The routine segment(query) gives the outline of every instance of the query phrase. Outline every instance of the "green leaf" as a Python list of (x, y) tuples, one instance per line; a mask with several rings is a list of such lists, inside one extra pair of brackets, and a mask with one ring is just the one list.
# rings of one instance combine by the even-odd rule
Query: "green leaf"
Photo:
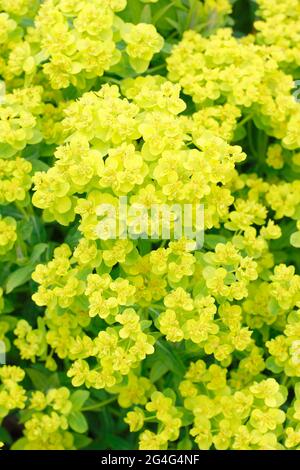
[(35, 388), (39, 390), (46, 391), (50, 389), (51, 388), (55, 388), (59, 386), (60, 385), (59, 381), (58, 376), (55, 372), (55, 374), (48, 375), (34, 368), (29, 368), (25, 370), (27, 374), (31, 380)]
[(7, 413), (7, 408), (1, 405), (0, 406), (0, 423), (2, 420), (2, 418), (6, 417)]
[(151, 23), (152, 17), (151, 8), (149, 4), (147, 5), (145, 5), (142, 11), (140, 19), (140, 22), (145, 23)]
[(143, 256), (151, 252), (152, 246), (152, 240), (146, 239), (141, 239), (139, 240), (138, 241), (138, 247), (140, 255)]
[(84, 415), (79, 411), (73, 411), (69, 414), (68, 418), (68, 422), (72, 430), (81, 434), (86, 432), (88, 429), (88, 424)]
[(3, 315), (1, 311), (0, 317), (1, 321), (5, 322), (9, 325), (9, 329), (11, 330), (15, 328), (18, 322), (18, 319), (12, 316), (7, 315)]
[(128, 442), (128, 440), (116, 435), (112, 434), (109, 434), (105, 436), (104, 445), (105, 445), (105, 449), (109, 449), (121, 451), (122, 450), (132, 450), (132, 446), (130, 442)]
[(77, 390), (71, 395), (70, 399), (72, 403), (72, 410), (75, 411), (79, 411), (82, 407), (85, 402), (86, 402), (90, 395), (90, 392), (85, 390)]
[(33, 229), (33, 227), (31, 222), (32, 221), (23, 219), (18, 225), (18, 230), (20, 239), (22, 239), (22, 241), (26, 240), (26, 241), (30, 239)]
[(93, 442), (92, 439), (84, 435), (75, 433), (73, 434), (74, 440), (74, 445), (76, 449), (81, 449), (86, 447), (92, 443)]
[(286, 402), (288, 395), (288, 388), (286, 386), (282, 385), (280, 385), (279, 390), (280, 394), (281, 392), (282, 398), (279, 405), (280, 406), (284, 403)]
[(300, 248), (300, 231), (296, 231), (298, 232), (293, 233), (290, 238), (290, 241), (291, 245), (297, 248)]
[(24, 424), (27, 421), (32, 418), (33, 414), (35, 413), (35, 411), (31, 409), (20, 410), (19, 422), (20, 424)]
[(18, 152), (18, 151), (8, 144), (2, 143), (0, 143), (0, 151), (1, 159), (5, 159), (10, 158)]
[(179, 356), (172, 347), (171, 347), (166, 343), (162, 341), (158, 340), (156, 344), (158, 355), (160, 358), (161, 362), (165, 363), (168, 368), (173, 371), (176, 375), (183, 376), (185, 372), (185, 367)]
[(147, 69), (149, 65), (149, 61), (145, 59), (136, 58), (132, 58), (132, 56), (129, 60), (130, 64), (134, 70), (136, 72), (140, 74), (146, 72)]
[(14, 289), (24, 284), (30, 280), (31, 279), (31, 275), (34, 269), (33, 265), (28, 265), (17, 270), (10, 274), (10, 275), (7, 280), (6, 285), (6, 292), (7, 294), (11, 293)]
[(39, 259), (41, 255), (45, 252), (48, 247), (48, 244), (44, 243), (40, 243), (36, 245), (35, 245), (30, 258), (30, 264), (34, 265)]
[(247, 134), (247, 132), (244, 126), (240, 126), (235, 129), (233, 138), (233, 142), (236, 142), (241, 140), (245, 138)]
[(7, 279), (6, 286), (6, 293), (8, 294), (12, 292), (16, 288), (26, 283), (31, 279), (31, 275), (34, 270), (34, 268), (42, 253), (44, 253), (48, 247), (48, 245), (44, 243), (38, 243), (34, 248), (28, 265), (17, 270), (10, 274)]
[(176, 397), (177, 399), (176, 393), (170, 388), (165, 388), (163, 392), (166, 397), (171, 398), (174, 403), (176, 402)]
[(11, 446), (10, 450), (24, 450), (25, 447), (28, 442), (28, 441), (25, 437), (19, 439)]
[(151, 324), (152, 326), (152, 321), (150, 320), (142, 320), (140, 323), (141, 330), (144, 331), (149, 328), (150, 328)]
[(4, 442), (5, 443), (10, 444), (12, 442), (12, 438), (8, 431), (3, 427), (0, 426), (0, 441)]
[[(30, 218), (30, 222), (32, 225), (33, 230), (32, 231), (31, 245), (34, 246), (39, 243), (46, 240), (47, 239), (45, 227), (43, 223), (39, 217), (35, 216), (31, 216)], [(48, 251), (50, 246), (51, 247), (52, 243), (48, 241)]]
[(278, 366), (275, 361), (273, 357), (268, 357), (266, 361), (266, 368), (274, 373), (279, 373), (283, 371), (282, 367)]
[(33, 145), (37, 144), (42, 141), (43, 137), (43, 136), (40, 130), (36, 128), (33, 131), (33, 133), (32, 138), (27, 142), (31, 145)]
[(32, 161), (31, 159), (32, 169), (32, 174), (36, 173), (37, 172), (44, 172), (48, 171), (50, 167), (44, 162), (40, 160), (34, 159)]
[(166, 20), (175, 30), (179, 31), (179, 24), (177, 22), (170, 18), (166, 18)]
[(154, 363), (150, 372), (150, 380), (153, 384), (154, 383), (160, 379), (169, 369), (167, 365), (163, 362), (162, 361), (158, 361)]
[(216, 245), (219, 243), (227, 243), (228, 240), (224, 237), (220, 235), (211, 234), (205, 236), (204, 241), (205, 247), (209, 248), (210, 249), (215, 249)]
[(173, 48), (173, 44), (169, 43), (165, 41), (163, 48), (162, 47), (161, 52), (165, 53), (166, 54), (170, 54)]
[(279, 239), (273, 240), (270, 241), (270, 246), (272, 251), (281, 250), (286, 250), (286, 248), (290, 246), (290, 240), (291, 236), (295, 230), (295, 222), (293, 221), (289, 221), (291, 222), (285, 223), (280, 225), (282, 231), (282, 235)]
[(184, 426), (185, 427), (190, 425), (193, 424), (194, 420), (194, 416), (192, 412), (188, 410), (187, 410), (183, 407), (177, 407), (178, 411), (181, 411), (182, 415), (182, 419), (181, 417), (182, 422), (182, 426)]
[(180, 450), (191, 450), (192, 448), (192, 444), (191, 440), (187, 437), (186, 437), (180, 441), (179, 442), (177, 446), (177, 449)]
[(275, 316), (279, 314), (280, 309), (279, 305), (276, 299), (272, 298), (271, 297), (268, 303), (268, 310), (271, 314)]
[(297, 400), (300, 400), (300, 382), (299, 382), (295, 384), (295, 395)]

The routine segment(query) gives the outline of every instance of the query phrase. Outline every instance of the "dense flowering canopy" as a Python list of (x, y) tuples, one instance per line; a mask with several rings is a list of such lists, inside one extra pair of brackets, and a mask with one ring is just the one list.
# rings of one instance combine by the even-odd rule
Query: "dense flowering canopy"
[[(0, 442), (13, 449), (137, 448), (142, 449), (300, 449), (300, 105), (294, 85), (299, 73), (300, 0), (257, 0), (254, 22), (247, 34), (239, 32), (234, 9), (239, 2), (225, 0), (183, 1), (143, 0), (0, 0), (0, 73), (6, 94), (0, 95), (0, 345), (6, 351), (6, 365), (0, 365)], [(134, 238), (98, 239), (99, 204), (109, 204), (119, 210), (119, 197), (126, 197), (130, 207), (142, 203), (151, 219), (153, 204), (204, 204), (204, 247), (196, 249), (188, 238), (153, 239), (150, 222), (143, 227), (149, 239), (139, 237), (143, 230), (128, 219)], [(17, 427), (22, 424), (22, 437), (14, 442), (6, 427), (7, 418)]]

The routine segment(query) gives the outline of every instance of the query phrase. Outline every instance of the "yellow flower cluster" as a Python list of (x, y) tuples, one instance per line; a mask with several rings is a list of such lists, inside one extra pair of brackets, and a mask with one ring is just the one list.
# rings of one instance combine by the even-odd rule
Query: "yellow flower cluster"
[(5, 417), (11, 410), (19, 409), (27, 418), (25, 424), (24, 437), (12, 447), (16, 450), (21, 448), (27, 450), (52, 450), (75, 449), (74, 440), (74, 436), (71, 431), (76, 430), (83, 433), (76, 419), (79, 415), (83, 421), (83, 430), (86, 425), (85, 419), (80, 411), (89, 396), (88, 392), (82, 391), (78, 391), (71, 394), (70, 390), (65, 387), (50, 388), (47, 392), (35, 391), (29, 394), (19, 383), (24, 380), (25, 374), (21, 368), (14, 366), (2, 366), (0, 370), (0, 414), (1, 418)]
[(141, 73), (146, 71), (154, 54), (160, 51), (164, 42), (162, 37), (157, 32), (155, 28), (152, 24), (145, 24), (141, 23), (137, 25), (130, 24), (128, 23), (123, 26), (121, 30), (121, 36), (126, 44), (126, 51), (129, 57), (130, 64), (137, 72)]
[[(6, 48), (2, 65), (3, 75), (7, 80), (13, 81), (25, 73), (27, 82), (48, 79), (54, 90), (66, 88), (71, 84), (82, 89), (90, 82), (104, 73), (120, 61), (122, 55), (118, 46), (123, 41), (126, 45), (125, 54), (134, 68), (140, 71), (144, 71), (155, 53), (159, 52), (163, 45), (163, 39), (157, 32), (154, 26), (142, 23), (135, 25), (125, 22), (115, 14), (126, 8), (126, 0), (113, 1), (109, 0), (85, 0), (80, 2), (61, 0), (47, 0), (37, 7), (40, 2), (33, 0), (23, 0), (17, 2), (5, 1), (1, 2), (1, 8), (5, 11), (1, 14), (0, 21), (4, 28), (1, 32), (0, 45), (5, 44)], [(34, 26), (24, 27), (22, 23), (19, 27), (16, 20), (27, 14), (35, 15)]]
[(208, 449), (213, 445), (217, 450), (236, 449), (252, 450), (259, 449), (277, 450), (285, 448), (277, 441), (277, 436), (282, 430), (282, 425), (285, 420), (285, 413), (279, 408), (287, 399), (287, 389), (272, 378), (265, 378), (259, 382), (254, 381), (237, 390), (226, 379), (226, 370), (214, 364), (207, 368), (203, 360), (191, 364), (186, 374), (186, 378), (180, 385), (180, 390), (184, 398), (185, 407), (194, 414), (194, 426), (189, 433), (194, 436), (199, 448), (204, 450)]
[(191, 95), (196, 104), (202, 107), (206, 107), (213, 103), (221, 100), (232, 106), (236, 106), (245, 110), (247, 114), (251, 116), (258, 127), (265, 130), (268, 134), (283, 140), (283, 145), (289, 149), (296, 149), (300, 144), (296, 130), (300, 115), (299, 106), (295, 101), (291, 92), (294, 87), (292, 76), (285, 73), (281, 68), (273, 48), (255, 43), (255, 38), (250, 36), (240, 39), (234, 38), (230, 29), (220, 29), (212, 36), (206, 38), (193, 31), (187, 31), (182, 41), (174, 47), (171, 55), (167, 60), (169, 75), (170, 80), (180, 83), (186, 94)]
[(4, 217), (0, 216), (0, 256), (2, 256), (8, 253), (13, 247), (17, 239), (17, 234), (16, 232), (17, 224), (14, 218), (10, 217)]
[(29, 420), (26, 421), (24, 434), (26, 441), (25, 450), (36, 449), (70, 449), (74, 448), (72, 434), (66, 431), (68, 427), (67, 417), (72, 408), (72, 403), (69, 399), (70, 393), (66, 387), (48, 390), (47, 395), (40, 391), (33, 392), (30, 400), (29, 409), (33, 411)]
[(30, 162), (22, 158), (18, 158), (11, 160), (0, 159), (0, 202), (2, 205), (11, 203), (15, 201), (24, 201), (27, 195), (27, 192), (31, 186), (31, 179), (30, 174), (32, 167)]
[(19, 151), (24, 149), (27, 144), (37, 144), (41, 139), (41, 133), (38, 131), (37, 126), (36, 117), (31, 112), (31, 110), (25, 108), (22, 98), (12, 96), (12, 99), (8, 96), (4, 103), (0, 108), (0, 131), (1, 145), (3, 149), (3, 155), (7, 158), (12, 156)]
[(255, 22), (254, 26), (258, 32), (257, 37), (257, 41), (262, 44), (270, 45), (274, 46), (274, 50), (276, 55), (276, 59), (288, 69), (299, 66), (300, 62), (300, 56), (298, 47), (298, 43), (300, 31), (299, 21), (298, 20), (300, 12), (300, 6), (298, 0), (279, 0), (275, 2), (271, 0), (258, 0), (258, 14), (260, 19)]
[[(180, 87), (175, 86), (161, 77), (153, 77), (125, 80), (123, 90), (133, 102), (121, 97), (117, 87), (104, 85), (99, 92), (84, 94), (81, 99), (66, 109), (66, 117), (62, 124), (70, 137), (68, 143), (59, 147), (55, 153), (56, 159), (55, 165), (47, 172), (39, 172), (34, 175), (35, 191), (33, 198), (34, 205), (43, 209), (46, 220), (56, 220), (65, 225), (71, 222), (78, 212), (82, 218), (80, 229), (88, 239), (96, 239), (94, 230), (97, 225), (96, 209), (100, 202), (117, 205), (117, 199), (113, 199), (109, 190), (116, 196), (131, 194), (130, 204), (141, 203), (150, 208), (153, 203), (175, 203), (183, 204), (209, 201), (206, 222), (208, 227), (219, 227), (219, 221), (225, 218), (232, 200), (225, 186), (235, 177), (234, 164), (242, 161), (247, 157), (239, 146), (228, 144), (225, 140), (208, 130), (199, 136), (192, 137), (194, 123), (188, 121), (182, 116), (176, 116), (186, 107), (179, 97)], [(78, 195), (88, 191), (88, 197), (83, 201)], [(198, 148), (191, 149), (186, 145), (191, 142)], [(223, 206), (219, 207), (218, 199), (223, 197)], [(142, 137), (144, 142), (140, 149), (138, 142)], [(216, 198), (216, 206), (210, 203)]]
[(0, 371), (0, 413), (1, 419), (8, 415), (10, 411), (18, 408), (23, 409), (25, 405), (27, 398), (25, 389), (18, 383), (22, 382), (25, 376), (25, 372), (19, 367), (15, 366), (1, 366)]

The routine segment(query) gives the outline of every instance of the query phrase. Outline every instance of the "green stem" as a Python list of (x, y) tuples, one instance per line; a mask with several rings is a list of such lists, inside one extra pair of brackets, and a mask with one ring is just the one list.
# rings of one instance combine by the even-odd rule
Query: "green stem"
[(112, 398), (106, 400), (102, 402), (98, 403), (94, 405), (88, 406), (81, 409), (81, 411), (96, 411), (113, 402), (117, 399), (116, 397), (112, 397)]
[(198, 6), (197, 4), (197, 0), (191, 0), (189, 10), (187, 17), (186, 23), (185, 30), (190, 30), (195, 16), (196, 16), (196, 6)]
[(265, 160), (268, 146), (269, 139), (268, 135), (264, 132), (263, 131), (259, 131), (258, 136), (258, 140), (257, 144), (258, 152), (259, 162), (261, 166), (265, 164)]
[(121, 81), (122, 80), (119, 80), (113, 77), (109, 76), (104, 76), (101, 78), (107, 82), (110, 82), (115, 84), (120, 85)]
[(149, 306), (149, 310), (157, 314), (158, 315), (160, 314), (158, 313), (166, 310), (165, 306), (156, 305), (158, 306), (150, 307)]
[(248, 140), (250, 149), (253, 155), (257, 160), (258, 158), (258, 156), (256, 150), (254, 146), (253, 140), (252, 127), (250, 120), (248, 123)]
[(164, 68), (166, 68), (166, 64), (160, 64), (160, 65), (153, 67), (147, 70), (147, 74), (150, 73), (152, 73), (160, 70)]
[(29, 220), (29, 217), (27, 213), (23, 207), (18, 203), (16, 201), (16, 206), (18, 209), (23, 215), (26, 220)]
[(154, 421), (158, 420), (157, 419), (156, 415), (152, 415), (154, 416), (151, 416), (144, 418), (144, 422)]
[(248, 114), (248, 115), (244, 117), (241, 121), (238, 122), (236, 128), (238, 128), (242, 126), (253, 118), (253, 114)]
[(175, 6), (176, 2), (174, 1), (173, 1), (168, 4), (162, 9), (158, 11), (156, 15), (154, 15), (153, 20), (153, 24), (156, 25), (156, 24), (159, 20), (162, 17), (166, 14), (168, 10), (174, 6)]

